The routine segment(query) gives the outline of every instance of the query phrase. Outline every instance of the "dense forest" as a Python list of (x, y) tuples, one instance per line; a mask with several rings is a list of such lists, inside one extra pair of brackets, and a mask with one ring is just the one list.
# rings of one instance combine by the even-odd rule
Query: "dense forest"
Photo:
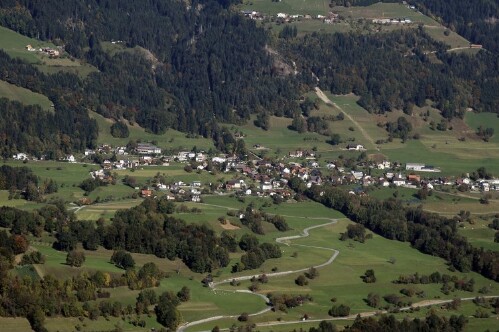
[[(364, 197), (350, 195), (347, 191), (331, 186), (322, 187), (314, 186), (304, 192), (308, 197), (329, 207), (342, 212), (345, 216), (388, 239), (410, 242), (413, 247), (424, 253), (438, 256), (444, 258), (455, 268), (462, 272), (474, 271), (494, 281), (499, 281), (499, 252), (474, 247), (462, 236), (458, 232), (458, 221), (423, 211), (420, 207), (416, 208), (406, 208), (399, 200), (393, 199), (382, 201), (368, 196)], [(293, 179), (289, 182), (293, 189), (301, 191), (300, 180)]]
[(482, 44), (489, 51), (499, 54), (499, 25), (496, 23), (499, 16), (499, 2), (491, 0), (455, 0), (451, 1), (443, 0), (412, 0), (408, 2), (415, 4), (424, 14), (433, 15), (441, 19), (444, 24), (473, 43)]
[[(483, 52), (474, 57), (445, 52), (446, 46), (431, 40), (422, 29), (372, 35), (313, 33), (300, 38), (294, 33), (275, 42), (266, 31), (230, 8), (233, 1), (197, 0), (188, 5), (180, 1), (151, 0), (145, 5), (132, 1), (95, 1), (71, 0), (61, 9), (56, 1), (8, 0), (0, 3), (0, 24), (26, 35), (63, 45), (68, 53), (100, 69), (84, 79), (70, 73), (44, 74), (31, 65), (12, 59), (0, 51), (0, 79), (46, 95), (54, 104), (54, 114), (12, 103), (3, 104), (5, 115), (0, 123), (2, 137), (11, 137), (0, 141), (3, 157), (21, 151), (52, 158), (95, 145), (98, 128), (86, 113), (89, 109), (116, 120), (125, 119), (137, 123), (153, 133), (163, 133), (169, 128), (200, 134), (217, 142), (230, 140), (217, 122), (247, 122), (251, 113), (259, 113), (257, 124), (264, 129), (269, 115), (292, 117), (301, 110), (297, 101), (300, 94), (317, 85), (338, 94), (354, 92), (360, 96), (359, 104), (371, 112), (384, 113), (398, 108), (410, 113), (413, 105), (421, 106), (430, 99), (446, 118), (461, 116), (469, 106), (479, 111), (498, 111), (499, 102), (495, 92), (499, 62), (493, 53)], [(126, 52), (109, 52), (101, 41), (112, 41), (134, 49)], [(349, 5), (368, 5), (373, 2), (360, 0)], [(427, 54), (435, 50), (438, 61), (433, 61)], [(293, 75), (292, 60), (297, 64), (297, 72)]]
[[(286, 55), (297, 63), (300, 71), (314, 73), (307, 77), (306, 84), (314, 85), (317, 79), (320, 87), (336, 94), (345, 94), (353, 92), (361, 97), (358, 103), (370, 112), (379, 113), (389, 112), (396, 109), (411, 112), (413, 105), (423, 106), (430, 99), (446, 118), (462, 116), (468, 106), (480, 111), (496, 112), (499, 101), (495, 93), (495, 87), (499, 83), (497, 75), (499, 63), (497, 56), (484, 52), (474, 57), (445, 52), (446, 46), (431, 40), (421, 28), (417, 30), (402, 30), (390, 33), (365, 36), (353, 33), (345, 34), (323, 34), (315, 33), (281, 43), (281, 48)], [(437, 63), (428, 57), (428, 53), (434, 49), (440, 61)]]
[[(162, 133), (168, 128), (174, 128), (182, 131), (202, 133), (211, 138), (213, 123), (217, 120), (226, 122), (246, 120), (255, 109), (280, 115), (289, 114), (298, 107), (296, 101), (297, 91), (296, 84), (292, 78), (283, 76), (275, 69), (273, 57), (267, 47), (270, 38), (263, 29), (255, 27), (255, 23), (226, 8), (231, 2), (213, 0), (195, 1), (189, 6), (180, 1), (150, 1), (147, 6), (133, 1), (91, 1), (73, 0), (61, 9), (57, 1), (4, 1), (0, 13), (0, 24), (27, 35), (45, 40), (63, 41), (67, 51), (75, 57), (84, 58), (99, 69), (100, 73), (91, 74), (85, 83), (84, 94), (88, 106), (108, 117), (118, 118), (123, 117), (137, 122), (155, 133)], [(101, 49), (100, 40), (121, 40), (129, 47), (142, 46), (145, 52), (134, 53), (124, 52), (112, 56)]]

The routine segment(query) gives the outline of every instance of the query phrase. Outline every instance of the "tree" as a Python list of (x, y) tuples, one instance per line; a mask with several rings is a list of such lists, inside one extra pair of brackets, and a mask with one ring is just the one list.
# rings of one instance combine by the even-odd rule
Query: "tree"
[(111, 135), (116, 138), (125, 138), (129, 137), (129, 130), (127, 125), (122, 121), (118, 121), (111, 125), (110, 131), (111, 129)]
[(302, 115), (298, 112), (295, 112), (292, 123), (291, 125), (292, 129), (296, 130), (298, 133), (302, 133), (306, 131), (307, 129), (307, 125), (305, 120)]
[(186, 302), (190, 300), (190, 290), (187, 286), (183, 286), (179, 292), (178, 291), (177, 296), (181, 302)]
[(118, 267), (126, 270), (127, 269), (132, 268), (135, 266), (135, 262), (130, 254), (122, 250), (119, 250), (114, 252), (111, 258), (111, 262), (112, 262)]
[(300, 286), (303, 286), (308, 285), (308, 281), (306, 277), (304, 275), (300, 275), (295, 279), (295, 283)]
[(306, 273), (305, 271), (305, 276), (309, 279), (314, 279), (319, 276), (319, 272), (318, 271), (315, 267), (311, 267)]
[(71, 266), (74, 267), (81, 267), (85, 261), (85, 256), (83, 251), (74, 250), (70, 250), (72, 251), (69, 251), (66, 257), (66, 264)]
[(334, 305), (328, 312), (329, 315), (335, 317), (344, 317), (349, 315), (350, 313), (350, 307), (342, 304), (338, 305)]
[(32, 308), (26, 317), (29, 322), (31, 327), (33, 331), (38, 332), (45, 332), (48, 330), (44, 327), (45, 315), (41, 308)]
[(170, 292), (164, 292), (160, 297), (158, 303), (155, 308), (156, 317), (158, 322), (171, 330), (176, 330), (176, 329), (182, 320), (182, 317), (180, 313), (177, 308), (179, 302), (176, 296), (175, 296)]
[(376, 282), (376, 278), (373, 269), (368, 269), (362, 277), (363, 281), (366, 283), (374, 283)]
[(367, 305), (368, 305), (374, 308), (378, 308), (380, 305), (380, 303), (381, 299), (379, 295), (374, 293), (369, 293), (366, 300)]
[(333, 133), (330, 138), (329, 143), (332, 145), (337, 145), (341, 143), (341, 138), (339, 134), (335, 133)]

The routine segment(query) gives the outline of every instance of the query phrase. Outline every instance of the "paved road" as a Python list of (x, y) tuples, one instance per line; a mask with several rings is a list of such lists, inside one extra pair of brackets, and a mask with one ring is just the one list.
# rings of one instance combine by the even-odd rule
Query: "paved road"
[[(302, 245), (294, 244), (290, 244), (289, 241), (310, 236), (309, 235), (309, 231), (313, 229), (330, 225), (337, 223), (337, 219), (317, 218), (312, 218), (298, 217), (300, 218), (312, 220), (319, 220), (323, 219), (330, 220), (330, 222), (323, 224), (311, 226), (303, 230), (302, 234), (298, 235), (277, 238), (276, 242), (281, 244), (315, 248), (327, 250), (332, 252), (331, 257), (325, 262), (315, 266), (315, 268), (320, 268), (332, 264), (340, 252), (335, 249), (322, 247)], [(265, 308), (255, 313), (249, 314), (249, 316), (255, 316), (263, 314), (273, 309), (268, 305), (270, 301), (267, 296), (249, 291), (250, 290), (243, 289), (231, 291), (232, 290), (217, 289), (217, 286), (230, 283), (232, 280), (239, 281), (249, 280), (254, 277), (258, 278), (259, 274), (253, 274), (249, 275), (236, 277), (210, 283), (209, 286), (214, 292), (229, 292), (234, 294), (239, 293), (251, 294), (259, 297), (263, 299), (267, 305)], [(197, 325), (225, 318), (236, 318), (240, 315), (219, 315), (191, 322), (188, 322), (180, 326), (177, 330), (179, 332), (183, 332), (186, 328)], [(297, 273), (308, 271), (310, 267), (302, 268), (303, 269), (269, 273), (265, 275), (269, 278)]]

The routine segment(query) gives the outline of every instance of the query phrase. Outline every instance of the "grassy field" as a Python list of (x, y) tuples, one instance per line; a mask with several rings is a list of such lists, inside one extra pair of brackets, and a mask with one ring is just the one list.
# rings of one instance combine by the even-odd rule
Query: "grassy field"
[(465, 226), (459, 229), (459, 233), (467, 238), (472, 245), (476, 247), (482, 247), (485, 249), (497, 251), (499, 250), (499, 244), (494, 242), (494, 236), (496, 231), (488, 226), (492, 221), (489, 219), (483, 219), (473, 218), (473, 224), (465, 224)]
[[(331, 145), (327, 143), (329, 137), (313, 133), (309, 133), (301, 134), (288, 128), (291, 124), (292, 118), (276, 117), (272, 116), (270, 119), (270, 130), (266, 131), (260, 128), (254, 126), (252, 120), (242, 126), (228, 124), (226, 126), (233, 130), (242, 131), (245, 135), (244, 140), (247, 148), (257, 153), (263, 153), (270, 156), (275, 155), (281, 156), (287, 152), (299, 149), (307, 149), (311, 150), (314, 147), (321, 151), (331, 149)], [(261, 145), (264, 150), (256, 150), (252, 148), (257, 144)], [(267, 151), (264, 151), (266, 147)]]
[[(494, 135), (488, 142), (495, 143), (499, 143), (499, 118), (497, 114), (493, 113), (479, 113), (467, 112), (465, 116), (465, 123), (469, 126), (470, 130), (476, 131), (480, 125), (484, 128), (494, 128)], [(491, 145), (485, 143), (483, 145)]]
[(26, 105), (40, 105), (44, 110), (51, 111), (52, 109), (52, 102), (45, 96), (41, 94), (33, 92), (27, 89), (0, 80), (0, 98), (4, 97), (5, 98), (18, 101)]
[[(376, 235), (365, 243), (339, 240), (339, 236), (350, 222), (339, 213), (314, 202), (287, 203), (267, 206), (269, 199), (251, 197), (242, 202), (233, 197), (223, 196), (205, 196), (203, 204), (185, 203), (188, 207), (199, 207), (202, 211), (198, 214), (186, 213), (174, 215), (190, 222), (207, 224), (220, 233), (223, 229), (217, 219), (231, 208), (243, 208), (251, 202), (268, 212), (284, 215), (292, 231), (278, 232), (269, 224), (265, 236), (259, 236), (260, 242), (273, 242), (276, 237), (298, 234), (304, 228), (311, 225), (325, 224), (328, 218), (341, 218), (338, 224), (311, 231), (310, 237), (293, 241), (290, 246), (282, 246), (283, 258), (269, 260), (257, 270), (236, 274), (230, 274), (230, 266), (239, 260), (240, 253), (231, 256), (231, 264), (226, 268), (212, 272), (218, 280), (234, 276), (268, 272), (275, 267), (280, 271), (288, 271), (322, 263), (330, 257), (331, 252), (318, 247), (335, 248), (341, 253), (333, 264), (320, 270), (320, 276), (305, 287), (299, 287), (294, 284), (295, 275), (270, 279), (268, 284), (261, 285), (261, 293), (273, 292), (299, 294), (310, 294), (314, 301), (286, 312), (269, 313), (250, 319), (254, 322), (297, 320), (306, 313), (313, 318), (325, 318), (331, 305), (330, 297), (337, 297), (339, 303), (348, 304), (354, 313), (372, 310), (363, 301), (366, 295), (373, 290), (373, 285), (363, 283), (360, 277), (367, 268), (374, 268), (378, 280), (375, 285), (376, 291), (381, 295), (396, 293), (404, 287), (390, 283), (400, 275), (417, 272), (427, 274), (436, 271), (450, 274), (445, 263), (442, 259), (419, 253), (406, 243), (387, 240)], [(178, 291), (184, 284), (191, 289), (192, 299), (179, 307), (186, 322), (217, 315), (236, 315), (244, 311), (255, 312), (264, 308), (264, 304), (260, 298), (245, 294), (234, 295), (227, 292), (215, 292), (200, 285), (203, 275), (190, 272), (182, 262), (160, 259), (152, 255), (132, 254), (138, 267), (150, 261), (155, 262), (160, 269), (170, 274), (155, 290), (159, 293), (165, 290)], [(48, 238), (40, 242), (31, 243), (48, 258), (44, 265), (35, 265), (39, 275), (52, 274), (69, 277), (85, 271), (89, 273), (99, 270), (119, 275), (123, 272), (109, 262), (112, 252), (101, 248), (96, 251), (85, 251), (86, 261), (82, 268), (72, 268), (64, 264), (66, 254), (52, 249)], [(129, 319), (100, 319), (96, 321), (59, 318), (48, 318), (46, 325), (50, 331), (71, 331), (79, 324), (83, 331), (89, 331), (111, 328), (119, 323), (127, 331), (136, 331), (135, 327), (129, 323)], [(79, 213), (109, 214), (111, 210), (127, 207), (141, 200), (102, 204), (83, 208)], [(139, 291), (130, 291), (125, 287), (111, 289), (111, 300), (117, 300), (125, 304), (133, 304)], [(426, 300), (445, 296), (439, 291), (440, 285), (415, 285), (418, 289), (426, 291)], [(188, 329), (194, 331), (210, 329), (215, 325), (230, 327), (234, 320), (222, 320)], [(472, 277), (476, 280), (475, 289), (491, 282), (474, 273), (451, 273), (468, 278)], [(158, 326), (153, 317), (144, 317), (147, 329)], [(456, 292), (448, 296), (473, 296), (477, 293)], [(239, 235), (249, 231), (243, 227), (233, 231)], [(494, 283), (492, 293), (496, 294), (499, 289)], [(238, 289), (247, 287), (249, 283), (244, 281)], [(480, 321), (479, 326), (492, 326), (488, 323)], [(228, 285), (222, 287), (230, 291), (236, 289)], [(409, 196), (412, 192), (398, 193)], [(388, 262), (392, 258), (396, 260), (394, 264)], [(414, 302), (425, 300), (414, 298)]]
[(306, 15), (304, 14), (316, 15), (321, 14), (323, 15), (327, 14), (329, 2), (325, 0), (309, 0), (305, 1), (301, 0), (282, 0), (278, 2), (274, 2), (265, 0), (244, 0), (241, 6), (240, 6), (242, 10), (247, 10), (258, 11), (267, 14), (274, 15), (278, 13), (297, 14)]
[[(391, 282), (400, 275), (418, 272), (422, 274), (429, 274), (435, 271), (442, 273), (453, 274), (466, 278), (472, 277), (476, 280), (475, 290), (484, 285), (489, 285), (490, 281), (474, 273), (451, 273), (442, 259), (422, 254), (413, 249), (406, 243), (387, 240), (376, 235), (370, 240), (363, 244), (356, 242), (339, 240), (339, 234), (345, 230), (350, 221), (343, 219), (336, 225), (328, 226), (319, 230), (311, 231), (311, 237), (294, 241), (293, 243), (304, 245), (331, 247), (340, 250), (340, 254), (333, 264), (320, 270), (320, 275), (317, 279), (311, 280), (308, 286), (300, 287), (296, 286), (294, 282), (297, 274), (283, 277), (270, 278), (268, 284), (261, 284), (259, 292), (264, 294), (271, 292), (293, 294), (310, 294), (313, 298), (313, 302), (291, 309), (287, 313), (279, 312), (266, 314), (252, 318), (249, 323), (283, 320), (299, 320), (305, 313), (314, 319), (328, 318), (327, 311), (332, 305), (330, 299), (336, 296), (337, 302), (349, 305), (354, 313), (374, 310), (365, 304), (363, 300), (369, 292), (376, 292), (382, 296), (391, 293), (398, 293), (400, 289), (408, 286), (396, 285)], [(425, 298), (413, 298), (409, 300), (415, 303), (427, 299), (446, 298), (439, 290), (442, 285), (412, 285), (416, 288), (425, 292)], [(210, 329), (214, 326), (229, 327), (236, 321), (233, 320), (223, 320), (192, 327), (188, 331), (200, 331)], [(363, 283), (360, 277), (369, 268), (374, 268), (377, 279), (375, 286)], [(458, 291), (451, 294), (447, 298), (473, 296), (478, 293), (462, 292)], [(312, 248), (302, 247), (294, 247), (298, 252), (297, 260), (300, 260), (300, 256)], [(306, 255), (301, 262), (309, 266), (316, 262)], [(249, 286), (250, 282), (243, 282), (238, 288), (243, 288)], [(498, 292), (497, 284), (493, 284), (493, 294)], [(487, 326), (493, 326), (494, 320), (488, 320)], [(395, 264), (389, 263), (390, 258), (395, 260)], [(231, 286), (222, 286), (227, 289), (235, 289)], [(289, 246), (292, 251), (294, 246)]]
[[(380, 139), (387, 139), (387, 134), (384, 128), (377, 126), (378, 123), (385, 123), (389, 121), (395, 121), (400, 116), (405, 117), (413, 126), (413, 132), (420, 134), (420, 140), (412, 140), (402, 143), (396, 138), (392, 142), (379, 145), (380, 152), (385, 155), (392, 161), (397, 161), (403, 163), (412, 162), (425, 163), (441, 169), (443, 175), (458, 175), (473, 171), (482, 166), (494, 174), (499, 174), (499, 135), (495, 134), (488, 143), (482, 141), (473, 134), (479, 125), (495, 128), (495, 132), (499, 132), (499, 119), (495, 114), (487, 113), (483, 114), (467, 113), (464, 121), (456, 119), (451, 122), (453, 130), (441, 131), (429, 129), (429, 121), (439, 123), (442, 118), (436, 110), (427, 107), (415, 110), (414, 116), (409, 116), (399, 111), (395, 111), (384, 115), (378, 115), (370, 114), (356, 103), (357, 97), (353, 95), (341, 96), (334, 96), (328, 93), (328, 97), (352, 117), (355, 123), (350, 121), (345, 117), (344, 121), (333, 122), (330, 126), (332, 131), (340, 134), (344, 139), (355, 138), (355, 142), (362, 144), (372, 153), (375, 147), (371, 142)], [(425, 113), (430, 109), (430, 118), (425, 122), (420, 114)], [(362, 133), (355, 122), (364, 130), (366, 134)], [(336, 114), (337, 110), (330, 107), (332, 113)], [(462, 137), (466, 137), (465, 142), (458, 139)], [(352, 126), (354, 131), (347, 130)]]
[(2, 49), (12, 57), (22, 59), (29, 63), (34, 64), (43, 72), (52, 73), (60, 70), (74, 72), (83, 77), (94, 71), (98, 70), (94, 67), (66, 57), (52, 59), (45, 55), (37, 51), (30, 52), (25, 47), (30, 44), (33, 48), (37, 49), (45, 47), (55, 48), (56, 46), (50, 42), (42, 41), (27, 37), (6, 28), (0, 26), (0, 38), (1, 42), (0, 47)]
[(131, 140), (139, 140), (146, 142), (156, 141), (158, 146), (164, 149), (186, 149), (190, 151), (194, 146), (200, 149), (209, 150), (210, 148), (214, 148), (212, 140), (201, 137), (197, 138), (187, 138), (185, 133), (182, 133), (171, 129), (162, 135), (158, 135), (147, 132), (137, 124), (128, 127), (130, 134), (128, 138), (116, 138), (111, 135), (110, 128), (113, 123), (113, 120), (107, 119), (100, 115), (94, 112), (90, 112), (90, 117), (96, 120), (99, 127), (99, 131), (98, 144), (110, 144), (114, 146), (124, 146)]
[(360, 19), (363, 18), (367, 19), (384, 18), (406, 18), (411, 20), (415, 24), (419, 24), (419, 23), (432, 26), (439, 26), (439, 24), (434, 20), (415, 10), (410, 9), (401, 3), (384, 3), (380, 2), (370, 6), (360, 7), (353, 6), (351, 7), (334, 7), (332, 11), (348, 18)]

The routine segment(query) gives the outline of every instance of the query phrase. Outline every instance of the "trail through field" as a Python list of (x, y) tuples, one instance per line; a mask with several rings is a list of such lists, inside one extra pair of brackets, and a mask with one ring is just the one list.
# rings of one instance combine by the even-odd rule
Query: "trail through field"
[(380, 150), (375, 143), (373, 139), (362, 126), (338, 105), (330, 100), (319, 87), (316, 87), (315, 90), (318, 97), (324, 102), (329, 105), (332, 105), (343, 113), (360, 131), (366, 140), (368, 140), (377, 151), (381, 151)]
[[(333, 317), (318, 319), (310, 319), (305, 321), (301, 320), (287, 321), (278, 321), (258, 323), (255, 324), (256, 327), (265, 327), (283, 325), (290, 325), (304, 323), (304, 322), (311, 323), (319, 323), (323, 321), (353, 320), (354, 320), (359, 316), (364, 318), (388, 313), (388, 311), (384, 310), (380, 310), (378, 311), (374, 311), (364, 312), (343, 317)], [(451, 303), (454, 300), (428, 300), (413, 304), (412, 306), (400, 308), (399, 311), (410, 311), (411, 309), (427, 307), (435, 305), (439, 305)], [(466, 298), (460, 298), (461, 301), (472, 301), (477, 297), (468, 297)], [(499, 298), (499, 295), (492, 296), (483, 296), (483, 298), (488, 299)], [(219, 329), (222, 331), (230, 330), (227, 328), (225, 329)], [(205, 332), (211, 332), (209, 331), (202, 331)]]
[[(330, 222), (305, 228), (300, 235), (289, 236), (277, 238), (275, 242), (282, 244), (321, 249), (333, 252), (332, 253), (331, 257), (325, 262), (313, 267), (315, 268), (321, 268), (326, 266), (332, 264), (340, 252), (335, 249), (331, 248), (294, 244), (289, 243), (289, 241), (302, 238), (308, 237), (310, 230), (338, 223), (336, 219), (322, 218), (317, 218), (295, 217), (297, 218), (321, 220), (330, 220)], [(245, 293), (257, 296), (263, 299), (267, 305), (267, 307), (255, 313), (249, 314), (249, 316), (255, 316), (263, 314), (270, 311), (272, 308), (269, 304), (270, 301), (268, 297), (262, 294), (252, 292), (246, 289), (232, 290), (217, 289), (217, 286), (229, 283), (233, 281), (240, 281), (249, 280), (253, 278), (258, 278), (258, 273), (249, 275), (226, 279), (219, 281), (210, 283), (209, 286), (214, 292), (226, 292), (235, 294), (240, 293)], [(183, 324), (176, 330), (179, 332), (183, 332), (186, 328), (197, 325), (225, 318), (237, 318), (239, 315), (219, 315)], [(279, 272), (274, 272), (265, 275), (269, 278), (308, 271), (310, 267), (306, 267), (301, 269)]]

